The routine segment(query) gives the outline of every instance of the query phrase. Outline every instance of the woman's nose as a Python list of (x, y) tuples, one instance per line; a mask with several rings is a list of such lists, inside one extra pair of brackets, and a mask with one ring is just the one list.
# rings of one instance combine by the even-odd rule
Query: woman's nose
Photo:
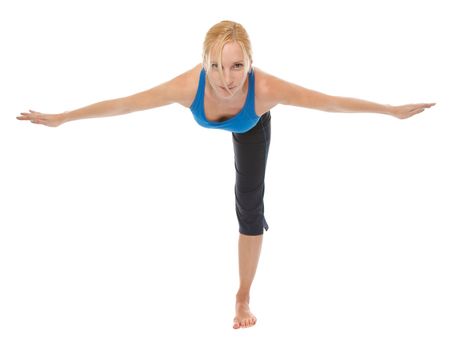
[(224, 78), (226, 82), (226, 83), (228, 86), (232, 85), (232, 77), (230, 73), (231, 72), (225, 71), (224, 74)]
[(225, 78), (226, 85), (230, 88), (234, 85), (234, 82), (228, 78)]

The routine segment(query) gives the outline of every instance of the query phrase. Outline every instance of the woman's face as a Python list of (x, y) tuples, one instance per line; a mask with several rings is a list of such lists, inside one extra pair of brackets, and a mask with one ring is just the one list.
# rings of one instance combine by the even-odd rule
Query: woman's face
[(207, 63), (212, 66), (209, 71), (206, 66), (208, 80), (217, 97), (224, 99), (230, 99), (238, 95), (239, 91), (242, 91), (242, 88), (247, 78), (247, 75), (244, 70), (245, 61), (243, 57), (243, 53), (240, 45), (236, 42), (229, 42), (223, 47), (221, 57), (222, 55), (222, 71), (226, 84), (229, 89), (229, 91), (225, 89), (221, 76), (217, 69), (218, 65), (214, 50), (211, 53), (211, 62)]

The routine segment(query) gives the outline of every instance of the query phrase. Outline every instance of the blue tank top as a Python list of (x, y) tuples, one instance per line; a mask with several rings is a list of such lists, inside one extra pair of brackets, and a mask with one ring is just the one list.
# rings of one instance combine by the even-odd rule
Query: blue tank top
[(255, 114), (254, 73), (252, 68), (248, 76), (248, 91), (245, 103), (241, 111), (236, 115), (224, 121), (216, 122), (207, 120), (204, 109), (204, 98), (206, 75), (205, 69), (203, 68), (200, 74), (198, 89), (194, 100), (190, 108), (197, 123), (202, 126), (207, 128), (222, 129), (237, 133), (245, 133), (254, 127), (261, 118)]

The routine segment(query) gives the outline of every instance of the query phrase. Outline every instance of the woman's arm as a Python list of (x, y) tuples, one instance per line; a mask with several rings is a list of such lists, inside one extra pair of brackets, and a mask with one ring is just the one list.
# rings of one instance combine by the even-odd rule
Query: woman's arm
[(269, 75), (267, 79), (269, 95), (275, 99), (274, 103), (288, 105), (317, 109), (329, 112), (360, 113), (376, 113), (387, 114), (402, 119), (408, 118), (436, 104), (434, 103), (429, 103), (411, 104), (398, 106), (386, 105), (355, 98), (333, 96), (314, 91)]
[(80, 119), (113, 116), (154, 108), (174, 103), (179, 103), (184, 104), (188, 98), (189, 91), (188, 87), (191, 80), (191, 73), (194, 69), (188, 71), (169, 81), (142, 92), (125, 97), (98, 102), (78, 109), (57, 114), (46, 114), (30, 110), (29, 113), (22, 113), (16, 119), (23, 120), (28, 120), (33, 123), (56, 127), (63, 123)]

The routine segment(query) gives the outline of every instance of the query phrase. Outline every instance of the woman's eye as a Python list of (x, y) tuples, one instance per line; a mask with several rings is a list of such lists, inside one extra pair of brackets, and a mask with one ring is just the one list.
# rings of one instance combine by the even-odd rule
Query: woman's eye
[[(234, 64), (234, 68), (237, 69), (241, 69), (239, 68), (243, 67), (243, 64), (241, 64), (237, 63), (239, 64)], [(212, 66), (211, 67), (214, 69), (218, 68), (218, 64), (214, 63), (210, 65)]]

